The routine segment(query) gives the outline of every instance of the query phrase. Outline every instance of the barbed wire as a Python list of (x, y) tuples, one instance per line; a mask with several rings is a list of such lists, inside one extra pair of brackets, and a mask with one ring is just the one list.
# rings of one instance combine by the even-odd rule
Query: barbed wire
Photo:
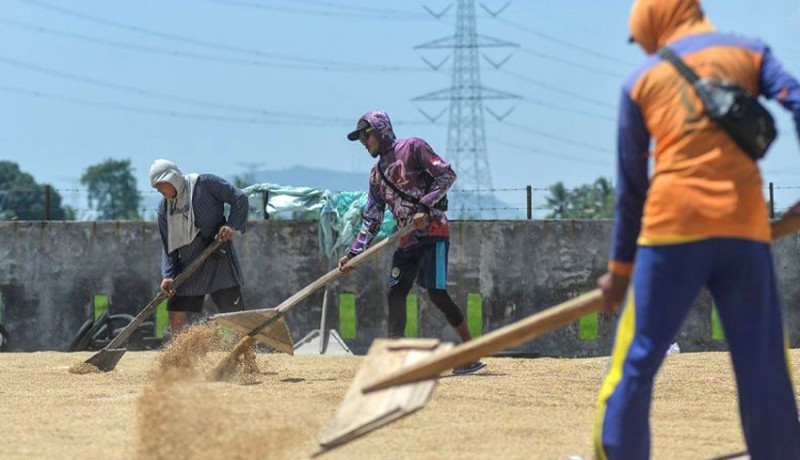
[[(462, 209), (460, 208), (449, 210), (448, 213), (456, 213), (468, 211), (487, 211), (510, 210), (520, 210), (525, 211), (529, 208), (525, 206), (520, 207), (492, 207), (470, 208), (466, 208)], [(559, 210), (558, 208), (541, 206), (532, 206), (530, 209), (533, 211), (555, 211)]]
[(480, 208), (470, 208), (458, 209), (454, 211), (447, 211), (450, 213), (456, 213), (470, 211), (488, 211), (511, 210), (527, 210), (527, 208), (525, 207), (482, 207)]
[[(448, 214), (456, 214), (471, 211), (527, 211), (527, 206), (519, 206), (517, 207), (489, 207), (454, 209), (447, 211)], [(539, 206), (532, 206), (530, 209), (535, 212), (538, 211), (559, 211), (560, 209), (555, 207)], [(135, 211), (141, 214), (148, 212), (156, 213), (159, 210), (156, 208), (140, 208)], [(75, 212), (99, 212), (99, 209), (82, 209), (69, 208)], [(130, 209), (112, 209), (110, 210), (104, 209), (101, 211), (114, 213), (121, 212), (130, 212)], [(249, 212), (252, 214), (264, 212), (261, 207), (249, 207)], [(791, 207), (777, 207), (773, 209), (777, 212), (791, 209)], [(269, 214), (273, 215), (274, 213)]]
[[(108, 209), (78, 208), (80, 209), (73, 208), (69, 208), (75, 212), (92, 212), (115, 213), (129, 213), (134, 210), (128, 209)], [(134, 211), (141, 214), (147, 212), (156, 213), (158, 210), (154, 208), (139, 208)]]
[[(527, 191), (529, 186), (520, 186), (516, 187), (495, 188), (477, 189), (451, 189), (446, 193), (486, 193)], [(13, 193), (42, 192), (46, 184), (44, 184), (36, 188), (20, 188), (0, 189), (0, 193)], [(84, 188), (60, 188), (50, 186), (51, 192), (68, 192), (89, 193), (91, 190)], [(776, 186), (773, 182), (772, 190), (795, 190), (800, 189), (800, 186)], [(551, 187), (531, 187), (530, 190), (536, 192), (551, 192)], [(142, 194), (158, 194), (159, 192), (154, 189), (144, 189), (146, 190), (137, 189), (136, 192)], [(575, 187), (569, 188), (565, 187), (564, 190), (569, 191), (575, 191), (582, 190), (582, 187)], [(350, 192), (359, 190), (337, 190), (330, 190), (334, 193)], [(768, 185), (763, 187), (764, 191), (770, 188)]]
[[(39, 193), (43, 191), (45, 187), (45, 184), (37, 188), (20, 188), (4, 189), (0, 189), (0, 193), (30, 193), (34, 192)], [(50, 187), (50, 192), (56, 192), (60, 193), (65, 192), (73, 192), (88, 193), (91, 191), (88, 189), (60, 188)], [(157, 194), (160, 193), (156, 190), (136, 190), (137, 193), (142, 194)]]
[(452, 189), (448, 190), (448, 193), (467, 193), (490, 192), (499, 192), (520, 191), (524, 191), (527, 189), (524, 187), (520, 188), (500, 188), (494, 189), (496, 188), (488, 189)]

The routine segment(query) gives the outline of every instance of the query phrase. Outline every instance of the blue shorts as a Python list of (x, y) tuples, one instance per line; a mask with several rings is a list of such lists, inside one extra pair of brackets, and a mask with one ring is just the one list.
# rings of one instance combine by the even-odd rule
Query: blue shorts
[(447, 282), (447, 273), (449, 241), (445, 239), (425, 241), (410, 247), (397, 249), (393, 255), (392, 266), (389, 279), (389, 286), (394, 287), (404, 281), (410, 283), (416, 277), (417, 284), (426, 289), (436, 289), (445, 290)]

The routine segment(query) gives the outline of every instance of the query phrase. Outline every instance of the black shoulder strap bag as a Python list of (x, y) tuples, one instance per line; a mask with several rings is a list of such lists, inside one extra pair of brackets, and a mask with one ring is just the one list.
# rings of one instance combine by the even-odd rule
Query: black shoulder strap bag
[(680, 59), (674, 51), (667, 46), (658, 50), (658, 55), (669, 61), (688, 82), (692, 85), (703, 104), (708, 117), (718, 124), (744, 152), (755, 161), (762, 158), (777, 135), (773, 118), (769, 112), (760, 104), (757, 97), (750, 94), (742, 87), (734, 83), (717, 81), (713, 79), (702, 79)]
[[(428, 206), (422, 203), (416, 198), (401, 190), (389, 180), (378, 163), (376, 167), (384, 182), (396, 193), (404, 200), (413, 203), (422, 207), (429, 211), (431, 207)], [(432, 208), (440, 211), (446, 211), (448, 208), (448, 200), (445, 194), (440, 200), (433, 204)]]

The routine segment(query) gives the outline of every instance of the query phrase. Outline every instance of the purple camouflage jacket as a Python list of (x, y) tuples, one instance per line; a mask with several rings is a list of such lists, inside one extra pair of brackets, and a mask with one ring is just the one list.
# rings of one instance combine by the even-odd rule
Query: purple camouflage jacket
[[(387, 178), (399, 189), (418, 200), (424, 205), (430, 207), (441, 199), (456, 179), (456, 175), (448, 163), (439, 157), (427, 142), (420, 138), (396, 139), (389, 117), (384, 112), (374, 111), (366, 114), (362, 117), (379, 133), (391, 148), (380, 155), (378, 162), (371, 170), (369, 180), (369, 190), (367, 202), (363, 212), (364, 221), (361, 229), (350, 248), (351, 255), (357, 255), (367, 248), (368, 244), (379, 230), (387, 204), (399, 227), (403, 227), (411, 222), (411, 217), (417, 212), (426, 210), (422, 207), (402, 199), (384, 180), (376, 168), (381, 168)], [(400, 247), (409, 247), (420, 243), (420, 239), (430, 237), (449, 238), (449, 224), (445, 213), (435, 209), (430, 209), (430, 224), (425, 228), (412, 232), (401, 240)]]

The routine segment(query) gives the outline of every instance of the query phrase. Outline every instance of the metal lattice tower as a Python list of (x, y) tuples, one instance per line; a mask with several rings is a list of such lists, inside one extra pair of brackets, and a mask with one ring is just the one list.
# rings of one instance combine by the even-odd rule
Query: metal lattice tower
[[(447, 152), (447, 160), (452, 163), (459, 177), (453, 190), (463, 191), (453, 198), (454, 209), (464, 216), (467, 209), (483, 209), (487, 199), (486, 192), (478, 193), (474, 190), (489, 190), (493, 187), (487, 154), (483, 113), (485, 100), (520, 99), (519, 95), (487, 88), (481, 84), (479, 54), (479, 48), (517, 47), (516, 44), (478, 34), (474, 0), (457, 0), (455, 35), (418, 45), (415, 50), (427, 50), (453, 48), (452, 78), (450, 87), (414, 98), (412, 101), (450, 101), (449, 114)], [(445, 111), (434, 117), (420, 110), (430, 121), (435, 122)], [(448, 59), (436, 65), (423, 58), (435, 71)], [(483, 56), (498, 69), (508, 58), (497, 64)], [(510, 110), (501, 116), (489, 111), (500, 120), (509, 114)]]

